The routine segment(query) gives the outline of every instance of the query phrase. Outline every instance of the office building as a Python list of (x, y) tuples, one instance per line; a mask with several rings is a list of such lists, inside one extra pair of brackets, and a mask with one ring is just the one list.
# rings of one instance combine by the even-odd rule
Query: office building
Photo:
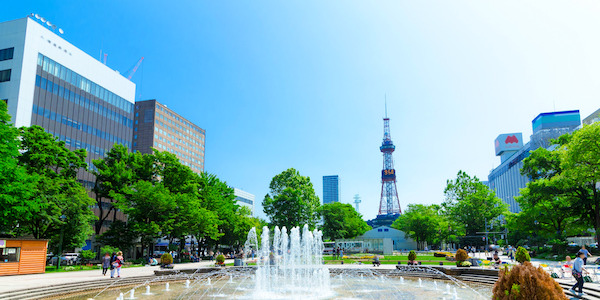
[(545, 113), (539, 114), (532, 122), (533, 133), (529, 143), (523, 144), (522, 134), (518, 133), (500, 134), (495, 141), (495, 150), (496, 156), (501, 156), (501, 162), (499, 166), (492, 170), (488, 176), (488, 182), (485, 184), (495, 191), (497, 196), (509, 205), (509, 211), (516, 213), (522, 211), (514, 198), (520, 195), (520, 189), (525, 188), (529, 178), (520, 174), (523, 164), (523, 160), (529, 156), (530, 152), (540, 148), (544, 148), (551, 149), (552, 145), (551, 140), (555, 139), (564, 134), (573, 132), (581, 125), (579, 110), (568, 111)]
[(205, 144), (205, 130), (194, 124), (169, 108), (155, 100), (136, 101), (133, 134), (133, 151), (138, 151), (142, 153), (152, 153), (152, 148), (162, 151), (167, 151), (176, 155), (179, 159), (181, 163), (191, 168), (194, 172), (199, 173), (204, 172)]
[(329, 176), (323, 176), (323, 204), (326, 204), (335, 202), (339, 202), (339, 179), (338, 175), (333, 175)]
[(254, 215), (254, 209), (255, 195), (249, 193), (240, 189), (236, 188), (234, 188), (234, 194), (236, 197), (236, 201), (238, 205), (247, 207), (251, 210), (252, 214), (253, 217)]
[[(0, 23), (0, 98), (7, 103), (9, 113), (15, 126), (26, 126), (39, 125), (65, 143), (67, 147), (73, 150), (83, 148), (87, 150), (86, 162), (93, 169), (92, 160), (100, 158), (117, 143), (122, 144), (131, 149), (132, 137), (135, 84), (68, 42), (60, 36), (32, 18), (29, 17)], [(91, 173), (80, 171), (77, 177), (87, 188), (91, 188), (95, 179)]]

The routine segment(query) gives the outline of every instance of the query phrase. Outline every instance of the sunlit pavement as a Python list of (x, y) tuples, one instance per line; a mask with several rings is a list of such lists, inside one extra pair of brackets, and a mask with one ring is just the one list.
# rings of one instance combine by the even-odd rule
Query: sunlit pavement
[[(88, 271), (76, 271), (38, 274), (6, 276), (0, 276), (0, 292), (4, 292), (23, 289), (77, 282), (87, 281), (114, 280), (110, 278), (110, 269), (104, 277), (101, 270), (90, 270)], [(160, 270), (160, 266), (146, 266), (140, 267), (125, 268), (121, 270), (121, 278), (132, 277), (147, 276), (154, 275), (154, 270)], [(214, 266), (214, 261), (202, 261), (195, 263), (184, 263), (175, 265), (175, 269), (187, 269)], [(234, 259), (224, 261), (226, 263), (233, 263)]]

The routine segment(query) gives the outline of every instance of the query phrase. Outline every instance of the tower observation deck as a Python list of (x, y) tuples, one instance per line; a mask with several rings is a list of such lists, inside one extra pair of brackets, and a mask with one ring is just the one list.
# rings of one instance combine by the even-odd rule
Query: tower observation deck
[(384, 135), (382, 144), (380, 150), (383, 154), (383, 168), (381, 176), (382, 187), (379, 211), (378, 215), (397, 215), (401, 214), (401, 210), (398, 197), (396, 183), (396, 174), (392, 154), (395, 150), (395, 146), (392, 141), (391, 138), (389, 123), (389, 119), (386, 112), (386, 116), (384, 119)]

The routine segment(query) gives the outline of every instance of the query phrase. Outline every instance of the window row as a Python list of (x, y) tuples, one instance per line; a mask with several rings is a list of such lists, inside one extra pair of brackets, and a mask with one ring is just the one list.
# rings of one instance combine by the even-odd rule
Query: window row
[[(157, 113), (158, 119), (162, 119), (176, 127), (179, 128), (184, 131), (188, 134), (202, 141), (204, 141), (204, 134), (197, 134), (186, 128), (185, 128), (172, 120), (166, 117), (162, 114)], [(181, 136), (187, 137), (187, 136), (183, 134), (176, 129), (159, 121), (157, 122), (161, 124), (161, 125)], [(189, 139), (195, 143), (199, 144), (201, 144), (191, 138)]]
[(8, 70), (4, 70), (0, 71), (0, 82), (3, 82), (10, 81), (11, 77), (11, 69), (6, 69)]
[(133, 104), (99, 85), (45, 56), (41, 54), (38, 54), (38, 65), (41, 66), (44, 71), (49, 73), (99, 98), (114, 106), (119, 108), (129, 113), (133, 113)]
[[(201, 143), (196, 140), (190, 138), (189, 136), (185, 135), (184, 134), (183, 139), (171, 134), (168, 132), (159, 128), (159, 129), (162, 133), (180, 143), (197, 151), (202, 152), (203, 146)], [(168, 129), (169, 129), (167, 125), (166, 127), (165, 124), (157, 120), (157, 124)], [(183, 140), (186, 139), (191, 142), (187, 142)], [(194, 145), (198, 145), (202, 147), (199, 147)]]
[(83, 96), (60, 85), (38, 75), (36, 77), (36, 86), (37, 86), (56, 95), (84, 108), (92, 111), (103, 116), (128, 127), (133, 128), (133, 120), (94, 101)]
[[(88, 125), (77, 121), (45, 108), (33, 105), (33, 113), (55, 121), (95, 136), (99, 137), (108, 141), (112, 143), (116, 143), (124, 145), (129, 148), (129, 141)], [(83, 148), (81, 147), (75, 147), (78, 148)]]
[[(202, 156), (201, 152), (203, 151), (197, 150), (201, 153), (196, 153), (178, 144), (168, 140), (160, 136), (158, 136), (158, 140), (162, 141), (168, 144), (184, 151), (185, 152), (197, 157), (201, 158)], [(166, 132), (159, 128), (155, 128), (157, 132), (170, 137), (173, 138), (170, 134)], [(191, 146), (195, 149), (196, 147)]]
[[(64, 135), (57, 134), (53, 132), (48, 130), (47, 132), (53, 135), (60, 141), (64, 141), (66, 146), (72, 147), (76, 149), (85, 149), (89, 154), (93, 153), (100, 156), (104, 156), (107, 150), (103, 148), (73, 139)], [(92, 172), (93, 171), (97, 171), (97, 168), (92, 164), (88, 163), (88, 171)], [(91, 158), (88, 154), (87, 159)]]
[(172, 117), (188, 126), (194, 130), (200, 133), (203, 133), (202, 130), (196, 127), (191, 125), (192, 124), (183, 119), (178, 117), (177, 115), (173, 114), (169, 111), (165, 109), (159, 105), (157, 105), (159, 110), (162, 111)]
[(176, 155), (180, 158), (181, 158), (192, 161), (192, 162), (197, 163), (201, 163), (201, 161), (190, 156), (186, 155), (181, 152), (167, 146), (159, 143), (155, 143), (155, 145), (159, 148), (163, 149)]
[(0, 61), (8, 60), (13, 59), (14, 49), (14, 47), (10, 47), (12, 48), (1, 49), (0, 52)]

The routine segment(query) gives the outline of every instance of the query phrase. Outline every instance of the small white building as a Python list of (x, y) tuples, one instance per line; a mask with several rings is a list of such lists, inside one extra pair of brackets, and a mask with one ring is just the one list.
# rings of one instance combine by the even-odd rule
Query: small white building
[(417, 243), (411, 239), (405, 237), (405, 233), (399, 230), (386, 226), (380, 226), (366, 232), (362, 235), (352, 239), (336, 240), (336, 245), (347, 251), (347, 253), (357, 253), (361, 252), (378, 253), (386, 255), (391, 255), (395, 251), (417, 250)]

